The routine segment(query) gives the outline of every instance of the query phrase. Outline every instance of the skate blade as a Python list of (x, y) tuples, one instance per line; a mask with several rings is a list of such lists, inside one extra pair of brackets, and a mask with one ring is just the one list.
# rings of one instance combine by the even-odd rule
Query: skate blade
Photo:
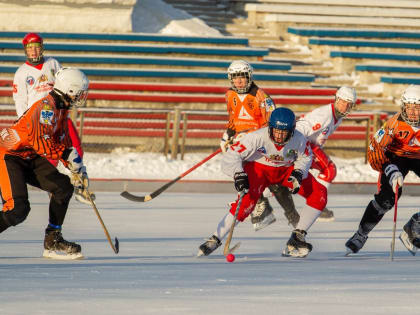
[(271, 214), (265, 218), (262, 222), (255, 223), (253, 224), (254, 230), (254, 231), (258, 231), (265, 228), (266, 227), (275, 222), (276, 222), (276, 219), (273, 214)]
[(346, 257), (353, 256), (351, 255), (355, 254), (350, 248), (346, 247), (346, 253), (343, 255)]
[(403, 230), (400, 235), (399, 238), (408, 251), (414, 256), (415, 256), (417, 251), (417, 247), (416, 247), (409, 241), (408, 234)]
[(284, 257), (291, 257), (300, 258), (304, 258), (308, 255), (310, 251), (307, 249), (296, 249), (290, 250), (286, 248), (286, 249), (283, 250), (282, 255)]
[(76, 253), (70, 254), (62, 252), (53, 251), (49, 250), (44, 250), (42, 257), (51, 259), (62, 260), (79, 260), (84, 258), (85, 257), (81, 254), (83, 253)]

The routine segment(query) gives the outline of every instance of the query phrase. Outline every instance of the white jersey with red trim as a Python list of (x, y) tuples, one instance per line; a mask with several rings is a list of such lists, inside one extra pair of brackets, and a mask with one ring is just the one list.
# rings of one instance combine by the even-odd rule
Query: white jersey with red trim
[(303, 134), (296, 130), (290, 140), (283, 146), (279, 146), (274, 144), (269, 135), (268, 126), (253, 132), (246, 134), (228, 148), (227, 152), (223, 154), (222, 165), (222, 171), (229, 176), (233, 177), (235, 173), (243, 171), (243, 162), (252, 161), (274, 167), (288, 167), (294, 165), (295, 169), (301, 170), (303, 174), (303, 178), (306, 178), (312, 162), (312, 152), (307, 140)]
[(322, 147), (325, 143), (328, 138), (337, 128), (342, 122), (342, 118), (338, 119), (335, 114), (334, 104), (330, 104), (319, 107), (308, 113), (298, 120), (296, 124), (296, 129), (300, 131), (311, 143), (316, 144)]
[(19, 67), (14, 76), (13, 89), (13, 98), (15, 102), (17, 116), (19, 117), (37, 101), (46, 96), (52, 90), (55, 80), (55, 73), (62, 67), (57, 60), (53, 58), (46, 58), (43, 64), (35, 66), (28, 63), (25, 63)]

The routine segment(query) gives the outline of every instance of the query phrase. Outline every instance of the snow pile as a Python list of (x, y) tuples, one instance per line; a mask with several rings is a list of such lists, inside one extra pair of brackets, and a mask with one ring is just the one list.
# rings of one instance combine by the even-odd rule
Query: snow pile
[[(211, 153), (190, 153), (185, 155), (184, 160), (173, 160), (159, 153), (140, 153), (130, 152), (123, 149), (119, 149), (112, 153), (85, 153), (84, 159), (90, 178), (106, 178), (113, 179), (117, 178), (136, 179), (171, 179), (175, 178), (189, 169), (207, 157)], [(334, 157), (331, 157), (337, 167), (337, 176), (334, 182), (377, 182), (378, 173), (371, 168), (369, 164), (365, 164), (363, 158), (346, 159)], [(221, 164), (222, 154), (219, 154), (183, 178), (187, 180), (231, 180), (231, 178), (221, 172)], [(405, 181), (406, 182), (418, 182), (418, 177), (410, 172)]]

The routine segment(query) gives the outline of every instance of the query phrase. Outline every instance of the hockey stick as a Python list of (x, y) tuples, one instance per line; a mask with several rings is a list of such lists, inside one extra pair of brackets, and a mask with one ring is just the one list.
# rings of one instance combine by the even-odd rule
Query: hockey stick
[[(98, 218), (102, 226), (108, 241), (116, 255), (117, 254), (119, 253), (119, 242), (117, 238), (116, 236), (115, 238), (115, 246), (112, 241), (108, 231), (100, 215), (95, 203), (94, 202), (91, 197), (91, 195), (89, 191), (86, 187), (83, 187), (84, 190), (86, 190), (86, 194), (88, 199)], [(81, 176), (78, 174), (73, 174), (77, 176), (78, 180), (82, 183), (83, 183)]]
[(398, 197), (398, 192), (399, 188), (398, 184), (396, 185), (395, 200), (394, 212), (393, 225), (393, 233), (392, 238), (391, 247), (390, 258), (392, 262), (394, 254), (395, 247), (395, 243), (396, 227), (397, 215)]
[(123, 191), (120, 195), (125, 198), (132, 201), (137, 202), (146, 202), (151, 200), (159, 195), (175, 183), (188, 174), (209, 160), (222, 151), (219, 147), (219, 149), (215, 151), (215, 152), (208, 156), (200, 162), (196, 164), (188, 170), (171, 181), (167, 183), (155, 191), (148, 195), (144, 196), (136, 196), (132, 194), (127, 191)]
[(240, 194), (237, 204), (236, 210), (235, 211), (234, 220), (230, 228), (230, 230), (225, 244), (223, 253), (226, 256), (233, 252), (233, 251), (239, 247), (240, 243), (238, 243), (231, 248), (230, 247), (229, 249), (233, 234), (233, 233), (237, 220), (237, 218), (242, 201), (244, 196), (245, 196), (246, 192), (242, 191)]

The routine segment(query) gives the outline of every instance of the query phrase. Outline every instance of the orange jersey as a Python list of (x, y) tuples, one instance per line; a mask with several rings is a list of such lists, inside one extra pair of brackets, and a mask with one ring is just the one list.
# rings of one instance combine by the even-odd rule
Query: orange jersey
[(381, 171), (384, 164), (390, 162), (385, 153), (388, 151), (398, 156), (416, 159), (420, 159), (420, 129), (413, 127), (405, 122), (401, 117), (401, 113), (397, 113), (382, 126), (382, 128), (377, 131), (374, 137), (371, 141), (368, 151), (368, 159), (372, 168), (378, 171)]
[[(253, 131), (261, 128), (267, 125), (271, 112), (275, 109), (275, 105), (273, 101), (263, 90), (259, 88), (253, 83), (248, 93), (246, 94), (239, 94), (231, 89), (226, 92), (226, 96), (227, 109), (229, 116), (229, 120), (227, 126), (227, 128), (235, 131), (235, 133)], [(245, 96), (242, 101), (239, 95), (243, 95)]]
[(54, 99), (50, 94), (35, 103), (10, 127), (0, 131), (0, 153), (18, 156), (22, 158), (32, 158), (38, 155), (43, 156), (48, 159), (60, 159), (63, 152), (66, 148), (71, 147), (71, 140), (68, 134), (68, 110), (61, 109), (57, 109), (55, 103)]

